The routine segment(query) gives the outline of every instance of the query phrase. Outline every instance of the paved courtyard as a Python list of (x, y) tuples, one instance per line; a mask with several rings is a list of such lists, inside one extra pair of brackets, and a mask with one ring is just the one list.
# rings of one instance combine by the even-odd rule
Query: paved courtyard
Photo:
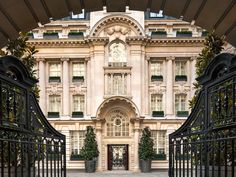
[(136, 173), (128, 171), (108, 171), (104, 172), (88, 173), (83, 172), (85, 171), (68, 170), (67, 175), (67, 177), (168, 177), (168, 171), (164, 170), (157, 171), (153, 171), (149, 173)]

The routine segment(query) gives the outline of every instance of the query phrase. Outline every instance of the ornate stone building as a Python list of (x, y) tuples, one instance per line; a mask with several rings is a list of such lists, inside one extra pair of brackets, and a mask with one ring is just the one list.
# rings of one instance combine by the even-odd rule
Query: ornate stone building
[(30, 43), (36, 46), (39, 51), (36, 55), (40, 90), (40, 105), (45, 115), (53, 126), (62, 133), (66, 135), (67, 151), (67, 169), (84, 169), (84, 164), (79, 154), (82, 147), (85, 134), (86, 126), (91, 125), (95, 127), (100, 154), (98, 158), (97, 170), (127, 169), (133, 171), (137, 171), (139, 167), (138, 162), (138, 144), (142, 129), (148, 125), (151, 129), (155, 144), (156, 154), (152, 163), (152, 168), (168, 168), (168, 135), (179, 127), (186, 119), (189, 113), (188, 100), (194, 95), (195, 69), (195, 60), (202, 48), (204, 40), (202, 29), (185, 22), (155, 13), (132, 11), (127, 9), (125, 13), (108, 13), (103, 11), (73, 15), (72, 13), (70, 17), (43, 25), (33, 31)]

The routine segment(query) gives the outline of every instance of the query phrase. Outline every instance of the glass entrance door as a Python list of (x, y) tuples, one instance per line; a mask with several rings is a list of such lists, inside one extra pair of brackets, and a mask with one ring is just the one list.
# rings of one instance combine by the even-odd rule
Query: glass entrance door
[(128, 170), (128, 145), (108, 145), (108, 170)]

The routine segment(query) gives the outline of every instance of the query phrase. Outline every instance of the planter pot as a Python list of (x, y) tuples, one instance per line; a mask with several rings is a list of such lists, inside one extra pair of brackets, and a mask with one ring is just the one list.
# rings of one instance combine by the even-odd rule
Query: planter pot
[(141, 172), (146, 173), (150, 172), (151, 170), (151, 160), (140, 160), (140, 168)]
[(94, 160), (85, 160), (85, 171), (88, 173), (94, 173), (96, 169), (96, 161)]

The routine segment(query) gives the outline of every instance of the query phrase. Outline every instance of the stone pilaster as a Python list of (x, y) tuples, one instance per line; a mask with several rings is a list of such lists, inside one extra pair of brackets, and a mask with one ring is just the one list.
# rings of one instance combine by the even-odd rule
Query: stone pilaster
[(173, 73), (173, 63), (174, 57), (172, 56), (165, 58), (167, 59), (167, 63), (166, 80), (166, 87), (167, 85), (166, 92), (166, 106), (165, 106), (167, 110), (166, 109), (166, 114), (169, 115), (173, 115), (173, 109), (174, 101), (173, 96), (174, 98), (173, 91), (173, 80), (174, 82)]
[(86, 113), (89, 117), (91, 114), (91, 106), (90, 108), (91, 102), (91, 62), (90, 57), (86, 57), (88, 58), (85, 58), (86, 64), (86, 78), (85, 78), (87, 90), (86, 97), (86, 103), (87, 105), (85, 106), (86, 110)]
[(193, 84), (196, 82), (196, 69), (195, 64), (196, 66), (196, 60), (197, 56), (192, 56), (190, 60), (191, 62), (191, 69), (192, 67), (191, 76), (191, 83), (189, 84), (191, 84), (190, 88), (191, 92), (191, 97), (195, 96), (194, 95), (195, 89)]
[(134, 151), (135, 149), (134, 154), (134, 170), (135, 172), (139, 172), (139, 157), (138, 152), (139, 140), (140, 136), (139, 138), (140, 130), (140, 121), (139, 119), (135, 119), (134, 122)]
[(62, 116), (65, 118), (69, 118), (70, 113), (69, 112), (69, 105), (71, 105), (70, 102), (69, 85), (70, 81), (69, 83), (69, 63), (68, 65), (69, 59), (67, 58), (62, 58), (61, 61), (63, 61), (63, 76), (62, 74), (63, 80), (63, 109)]
[(39, 104), (44, 114), (46, 115), (46, 104), (47, 106), (46, 101), (46, 90), (45, 85), (46, 81), (45, 74), (46, 70), (45, 72), (46, 65), (45, 67), (45, 59), (43, 58), (38, 58), (37, 60), (39, 63), (39, 86), (40, 90), (39, 94), (40, 98), (39, 100)]

